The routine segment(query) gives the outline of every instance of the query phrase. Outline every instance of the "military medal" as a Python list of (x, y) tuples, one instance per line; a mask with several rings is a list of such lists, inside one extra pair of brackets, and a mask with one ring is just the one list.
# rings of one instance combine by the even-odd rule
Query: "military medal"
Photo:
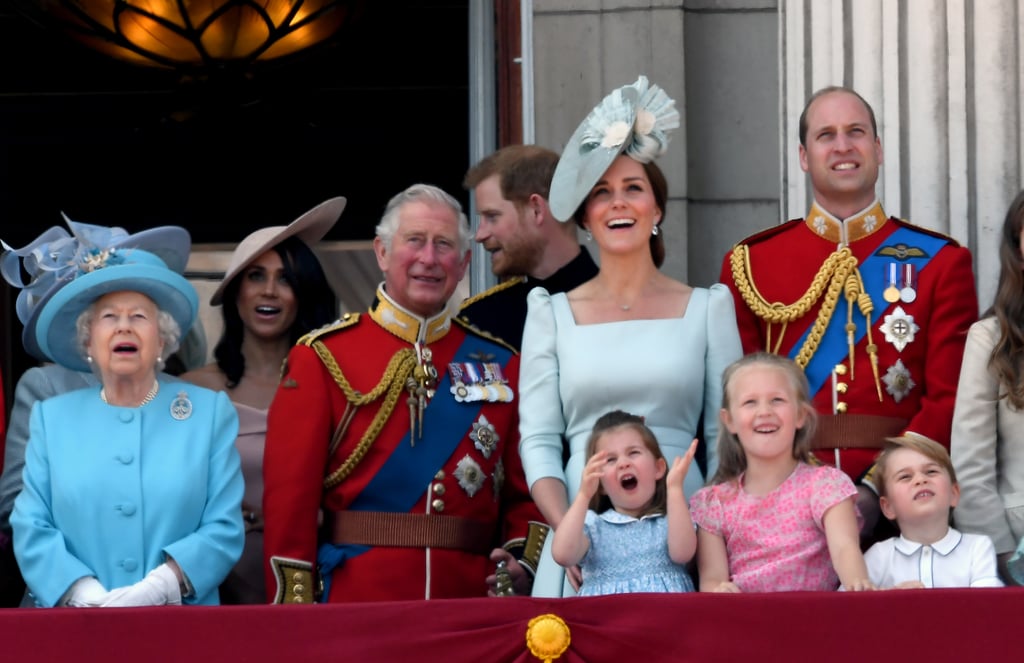
[(895, 263), (889, 263), (888, 268), (888, 285), (883, 293), (884, 300), (889, 303), (894, 303), (900, 300), (901, 291), (897, 286), (897, 277), (898, 265)]
[(454, 395), (456, 402), (465, 402), (469, 401), (470, 392), (468, 387), (464, 381), (464, 373), (461, 363), (453, 362), (449, 364), (449, 373), (451, 377), (452, 386), (450, 388), (450, 392)]
[(886, 390), (894, 399), (898, 404), (916, 385), (908, 370), (901, 360), (897, 360), (895, 364), (888, 368), (883, 380), (886, 384)]
[(899, 292), (899, 299), (905, 303), (911, 303), (916, 300), (916, 290), (914, 286), (914, 265), (909, 263), (904, 266), (904, 272), (903, 287)]
[(463, 364), (468, 380), (471, 401), (484, 401), (488, 400), (488, 393), (483, 383), (484, 378), (479, 364), (472, 362), (467, 362)]
[(455, 470), (453, 473), (460, 487), (466, 492), (469, 497), (473, 497), (482, 486), (486, 478), (485, 473), (478, 463), (467, 454), (458, 462)]
[(483, 365), (484, 371), (484, 377), (487, 383), (488, 393), (494, 395), (493, 400), (499, 402), (511, 402), (515, 399), (512, 390), (508, 385), (508, 381), (504, 376), (500, 363), (490, 362)]
[(497, 447), (500, 437), (494, 427), (482, 413), (477, 422), (473, 422), (472, 429), (469, 435), (470, 439), (474, 442), (474, 446), (481, 452), (485, 459), (489, 459)]
[(920, 329), (914, 321), (913, 316), (907, 314), (900, 306), (896, 306), (892, 313), (884, 316), (884, 323), (878, 327), (885, 335), (885, 340), (895, 346), (898, 352), (902, 352), (908, 343), (913, 342), (916, 334)]

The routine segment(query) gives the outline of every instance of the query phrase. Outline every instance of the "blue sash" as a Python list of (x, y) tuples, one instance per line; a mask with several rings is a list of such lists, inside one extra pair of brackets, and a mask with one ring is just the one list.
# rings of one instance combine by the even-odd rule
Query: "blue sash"
[[(887, 265), (897, 260), (902, 264), (912, 264), (919, 274), (943, 246), (949, 243), (947, 239), (902, 226), (889, 236), (881, 246), (858, 266), (866, 292), (875, 304), (884, 303), (883, 293), (888, 284)], [(848, 351), (847, 335), (845, 329), (847, 316), (839, 313), (837, 305), (817, 350), (806, 366), (805, 370), (813, 396), (829, 381), (834, 367), (846, 358)], [(901, 244), (922, 249), (924, 256), (909, 256), (899, 260), (894, 256), (878, 255), (883, 247)], [(860, 342), (866, 333), (866, 318), (855, 305), (853, 315), (853, 322), (856, 326), (855, 345)], [(815, 323), (813, 319), (798, 341), (794, 344), (789, 353), (790, 358), (795, 359)], [(884, 309), (873, 311), (873, 321), (880, 320), (891, 304)]]
[[(411, 430), (403, 437), (385, 463), (350, 506), (349, 510), (407, 513), (423, 495), (424, 489), (462, 441), (486, 400), (474, 403), (458, 403), (450, 391), (451, 382), (449, 372), (445, 370), (436, 390), (435, 396), (424, 410), (423, 423), (423, 438), (411, 443)], [(331, 572), (346, 561), (368, 551), (371, 546), (351, 544), (336, 545), (327, 541), (319, 546), (317, 563), (324, 585), (322, 600), (326, 601), (329, 592)], [(477, 336), (467, 335), (453, 357), (452, 362), (466, 362), (473, 359), (469, 356), (483, 350), (494, 357), (490, 360), (505, 366), (513, 354), (508, 349)]]

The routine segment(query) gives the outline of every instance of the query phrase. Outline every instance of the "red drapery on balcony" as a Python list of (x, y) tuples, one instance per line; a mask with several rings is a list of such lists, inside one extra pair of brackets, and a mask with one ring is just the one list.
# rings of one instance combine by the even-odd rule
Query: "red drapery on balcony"
[(913, 590), (848, 594), (840, 593), (629, 595), (590, 598), (536, 599), (524, 597), (341, 605), (105, 609), (0, 609), (3, 659), (10, 661), (248, 661), (447, 662), (528, 663), (538, 660), (526, 646), (527, 624), (538, 615), (555, 614), (569, 627), (569, 647), (557, 660), (563, 663), (621, 661), (787, 661), (810, 660), (859, 663), (872, 660), (892, 660), (898, 653), (931, 663), (953, 661), (1013, 660), (1020, 647), (1020, 615), (1024, 614), (1024, 588), (995, 589)]

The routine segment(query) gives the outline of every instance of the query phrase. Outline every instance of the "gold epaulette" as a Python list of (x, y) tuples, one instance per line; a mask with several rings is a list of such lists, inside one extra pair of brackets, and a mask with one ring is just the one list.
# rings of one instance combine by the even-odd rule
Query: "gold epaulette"
[(519, 276), (504, 281), (484, 291), (463, 300), (459, 307), (460, 310), (480, 300), (526, 281), (525, 277)]
[(360, 313), (345, 313), (342, 317), (317, 329), (308, 332), (297, 340), (297, 345), (303, 345), (310, 346), (316, 341), (322, 337), (353, 326), (359, 322), (360, 318)]
[(486, 339), (507, 349), (516, 355), (520, 354), (518, 350), (502, 339), (476, 326), (466, 318), (460, 317), (456, 317), (452, 319), (459, 327), (476, 336)]

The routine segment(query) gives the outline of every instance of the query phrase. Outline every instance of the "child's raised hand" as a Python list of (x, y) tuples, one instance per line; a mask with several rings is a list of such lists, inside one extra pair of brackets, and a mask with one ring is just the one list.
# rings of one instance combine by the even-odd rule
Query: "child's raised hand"
[(684, 481), (697, 450), (698, 441), (695, 437), (687, 452), (683, 455), (675, 458), (669, 471), (666, 478), (667, 486), (671, 487), (676, 486), (680, 489), (682, 489)]
[(603, 450), (595, 453), (588, 461), (584, 469), (578, 496), (584, 497), (588, 502), (597, 492), (600, 486), (600, 481), (606, 470), (608, 452)]

